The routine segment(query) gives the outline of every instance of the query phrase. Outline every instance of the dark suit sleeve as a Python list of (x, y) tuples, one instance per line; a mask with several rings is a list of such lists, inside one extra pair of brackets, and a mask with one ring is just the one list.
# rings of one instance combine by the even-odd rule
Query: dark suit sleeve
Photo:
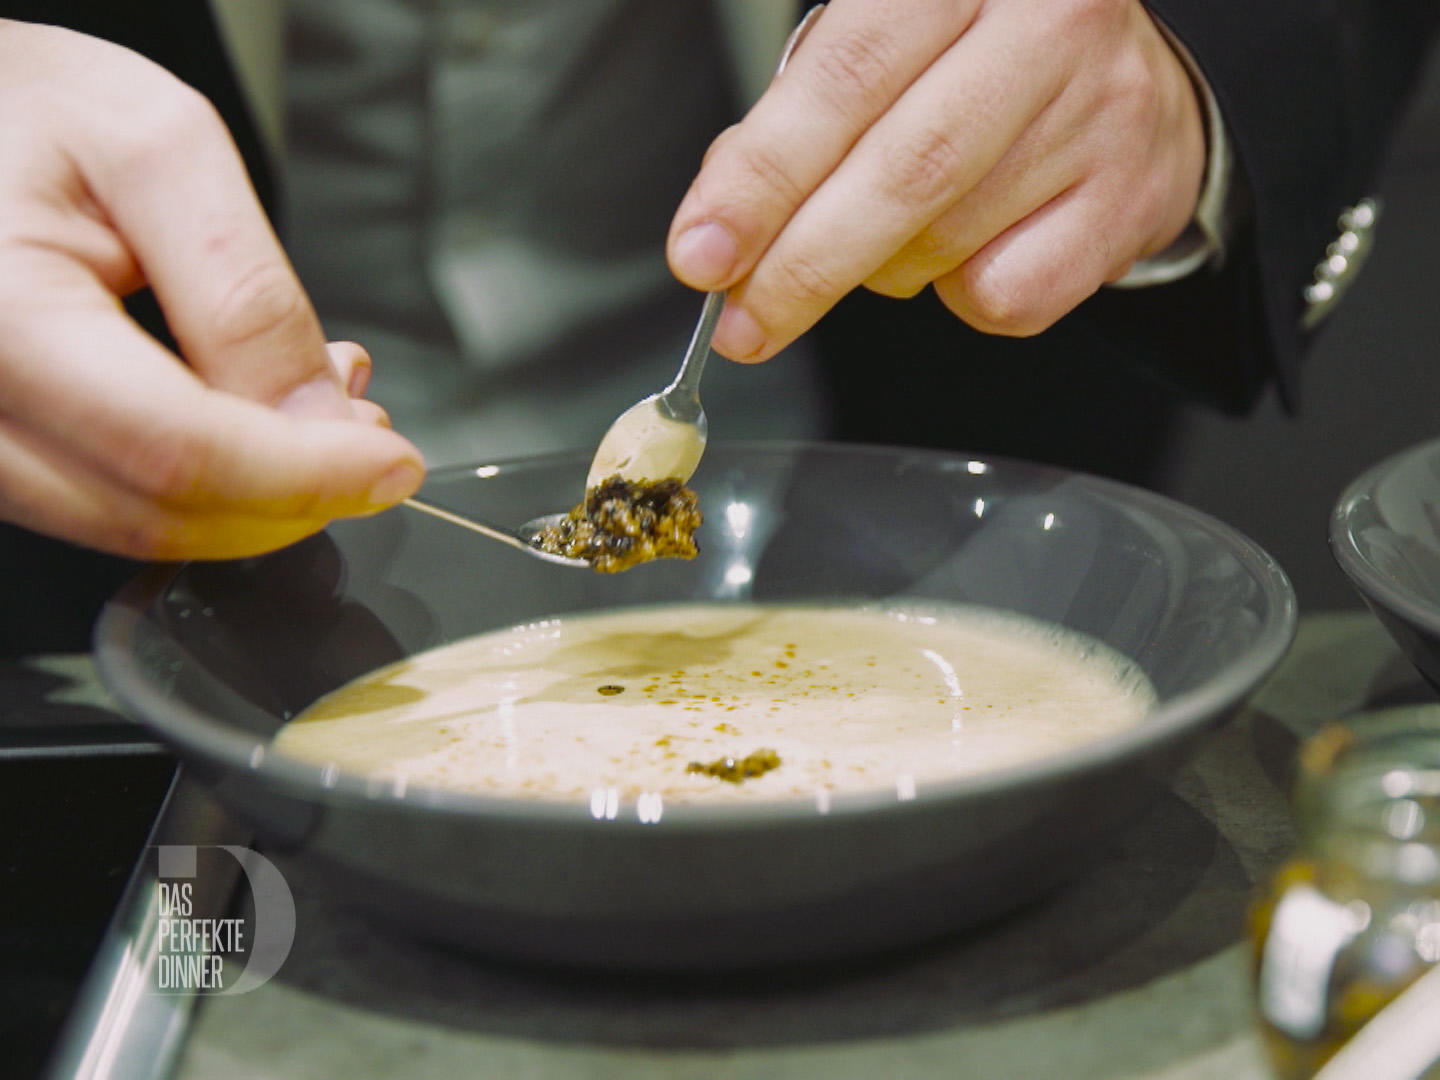
[(1132, 319), (1145, 336), (1163, 333), (1168, 322), (1192, 332), (1141, 343), (1145, 362), (1192, 394), (1234, 412), (1248, 408), (1269, 380), (1276, 380), (1285, 399), (1293, 404), (1298, 394), (1300, 364), (1312, 332), (1303, 327), (1305, 288), (1337, 231), (1339, 213), (1371, 192), (1384, 150), (1440, 24), (1440, 2), (1420, 0), (1146, 0), (1150, 9), (1190, 50), (1218, 99), (1236, 159), (1243, 213), (1232, 240), (1233, 249), (1222, 273), (1203, 272), (1184, 282), (1126, 295), (1105, 289), (1082, 315), (1100, 336), (1112, 334), (1099, 323)]
[(903, 302), (856, 289), (812, 331), (829, 376), (834, 438), (964, 449), (1047, 461), (1149, 484), (1162, 480), (1179, 410), (1194, 401), (1231, 413), (1247, 412), (1272, 385), (1292, 407), (1297, 397), (1301, 360), (1315, 331), (1303, 329), (1304, 291), (1345, 207), (1370, 192), (1383, 152), (1440, 22), (1440, 0), (1148, 0), (1154, 13), (1193, 54), (1221, 104), (1237, 164), (1234, 182), (1242, 209), (1220, 270), (1202, 269), (1175, 283), (1136, 289), (1103, 288), (1043, 334), (1021, 340), (977, 333), (945, 310), (930, 290)]
[[(1236, 162), (1233, 184), (1241, 213), (1230, 235), (1224, 262), (1169, 284), (1135, 289), (1103, 288), (1047, 331), (1024, 341), (984, 337), (941, 313), (930, 292), (894, 307), (856, 290), (816, 334), (835, 372), (839, 437), (922, 439), (938, 446), (977, 436), (1013, 452), (1128, 473), (1122, 457), (1094, 457), (1088, 444), (1109, 428), (1102, 421), (1054, 443), (1036, 436), (1021, 443), (1007, 432), (1017, 422), (1062, 431), (1072, 422), (1036, 413), (1036, 387), (1053, 384), (1062, 388), (1041, 403), (1060, 416), (1078, 400), (1097, 415), (1118, 399), (1131, 411), (1164, 409), (1166, 400), (1129, 384), (1148, 380), (1173, 397), (1237, 414), (1249, 411), (1272, 384), (1291, 408), (1299, 398), (1301, 361), (1316, 331), (1305, 327), (1305, 289), (1336, 233), (1340, 212), (1371, 192), (1388, 141), (1440, 26), (1440, 0), (1145, 0), (1152, 13), (1189, 49), (1219, 101)], [(897, 408), (911, 417), (924, 410), (909, 389), (949, 369), (968, 384), (980, 380), (986, 390), (989, 416), (936, 416), (934, 423), (883, 423), (885, 409)], [(875, 359), (903, 339), (907, 351), (895, 364), (912, 378), (904, 401), (876, 403)], [(922, 318), (923, 334), (899, 323)], [(1386, 222), (1375, 233), (1383, 244)]]

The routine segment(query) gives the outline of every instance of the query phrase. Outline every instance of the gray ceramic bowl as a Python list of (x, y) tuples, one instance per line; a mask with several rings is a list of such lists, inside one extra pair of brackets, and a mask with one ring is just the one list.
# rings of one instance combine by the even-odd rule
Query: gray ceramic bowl
[[(661, 969), (720, 968), (829, 959), (921, 941), (1013, 909), (1084, 869), (1104, 840), (1138, 813), (1206, 729), (1229, 714), (1282, 657), (1295, 631), (1295, 597), (1282, 571), (1263, 551), (1224, 524), (1160, 496), (1101, 479), (1005, 460), (849, 445), (717, 445), (709, 449), (694, 484), (709, 515), (698, 560), (648, 565), (614, 577), (558, 568), (403, 509), (347, 523), (268, 558), (152, 570), (110, 602), (97, 628), (97, 661), (108, 686), (261, 834), (271, 858), (320, 864), (334, 893), (418, 934), (525, 961)], [(818, 601), (922, 599), (981, 603), (1053, 621), (1089, 634), (1138, 661), (1158, 688), (1160, 703), (1141, 725), (1071, 752), (1001, 772), (919, 786), (912, 799), (891, 790), (836, 796), (823, 814), (811, 800), (671, 808), (649, 825), (629, 805), (598, 821), (587, 803), (530, 802), (388, 786), (281, 757), (267, 746), (282, 721), (334, 687), (382, 664), (475, 633), (551, 615), (624, 605), (701, 600)], [(588, 461), (579, 454), (443, 472), (430, 478), (424, 493), (435, 502), (492, 521), (517, 523), (571, 503)], [(732, 530), (724, 507), (749, 506), (747, 528)]]
[(1440, 439), (1415, 446), (1383, 460), (1355, 479), (1340, 496), (1331, 515), (1329, 536), (1332, 553), (1342, 570), (1415, 666), (1432, 686), (1440, 690)]

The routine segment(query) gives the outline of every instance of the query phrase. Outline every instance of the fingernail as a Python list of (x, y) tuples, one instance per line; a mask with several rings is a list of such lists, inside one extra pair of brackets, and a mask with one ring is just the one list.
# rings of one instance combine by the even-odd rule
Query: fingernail
[(413, 464), (405, 463), (394, 467), (372, 486), (368, 494), (368, 500), (371, 505), (378, 507), (389, 506), (414, 493), (420, 486), (423, 480), (423, 472)]
[(322, 376), (292, 388), (277, 404), (278, 410), (292, 416), (315, 418), (349, 418), (352, 414), (349, 401), (333, 377)]
[(350, 398), (359, 398), (363, 396), (369, 384), (372, 369), (370, 362), (357, 360), (353, 365), (349, 374), (347, 389)]
[(689, 228), (676, 239), (672, 253), (672, 266), (676, 275), (687, 284), (697, 288), (713, 288), (726, 281), (738, 257), (738, 249), (734, 239), (725, 227), (708, 222)]
[(766, 344), (766, 335), (754, 318), (742, 308), (732, 304), (726, 306), (717, 325), (714, 336), (715, 348), (730, 359), (743, 360), (753, 357), (760, 353)]

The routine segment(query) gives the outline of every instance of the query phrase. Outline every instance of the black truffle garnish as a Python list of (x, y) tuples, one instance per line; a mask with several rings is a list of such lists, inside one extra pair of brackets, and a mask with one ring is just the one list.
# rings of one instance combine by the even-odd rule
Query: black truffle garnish
[(585, 498), (561, 520), (539, 531), (530, 542), (546, 552), (587, 561), (596, 572), (613, 573), (657, 558), (692, 558), (699, 552), (693, 534), (702, 522), (695, 493), (677, 479), (629, 481), (616, 474), (587, 491)]

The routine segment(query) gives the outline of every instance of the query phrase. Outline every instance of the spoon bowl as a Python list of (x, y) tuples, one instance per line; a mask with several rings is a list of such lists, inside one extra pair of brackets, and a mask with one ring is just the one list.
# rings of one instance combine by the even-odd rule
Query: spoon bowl
[(662, 391), (644, 398), (621, 414), (602, 438), (586, 477), (587, 490), (616, 475), (631, 481), (656, 481), (669, 478), (688, 481), (700, 461), (708, 436), (708, 424), (699, 396), (699, 387), (714, 330), (726, 300), (723, 292), (708, 293), (700, 317), (675, 379)]

